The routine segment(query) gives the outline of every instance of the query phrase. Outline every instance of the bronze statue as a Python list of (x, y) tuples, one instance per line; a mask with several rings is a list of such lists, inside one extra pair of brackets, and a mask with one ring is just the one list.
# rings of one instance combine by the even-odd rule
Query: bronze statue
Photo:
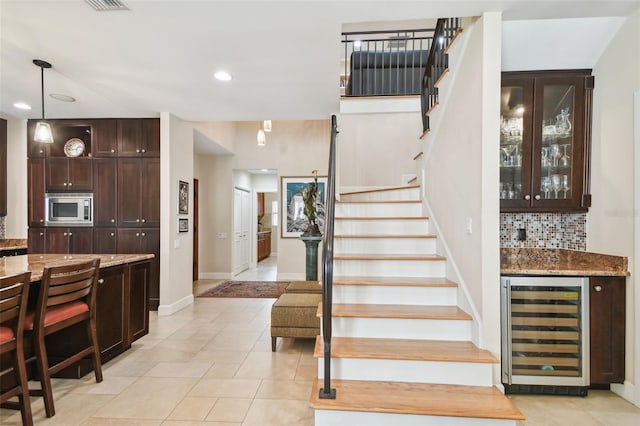
[(309, 225), (303, 234), (305, 236), (321, 235), (319, 228), (316, 221), (317, 214), (316, 213), (316, 200), (318, 193), (317, 174), (317, 170), (313, 170), (314, 181), (310, 183), (308, 188), (303, 188), (302, 195), (304, 202), (304, 213), (309, 222)]

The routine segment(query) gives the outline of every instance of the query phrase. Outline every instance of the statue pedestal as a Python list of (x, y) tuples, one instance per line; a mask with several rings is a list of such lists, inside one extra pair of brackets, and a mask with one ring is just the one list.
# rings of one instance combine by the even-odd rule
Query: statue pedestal
[(317, 236), (300, 236), (299, 238), (305, 243), (306, 251), (306, 281), (318, 281), (317, 275), (318, 255), (318, 246), (323, 237), (319, 235)]

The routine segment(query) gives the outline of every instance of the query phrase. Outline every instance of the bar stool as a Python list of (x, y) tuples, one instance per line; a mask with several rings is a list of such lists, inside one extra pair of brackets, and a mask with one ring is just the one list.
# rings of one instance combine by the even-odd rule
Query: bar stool
[[(23, 334), (31, 272), (20, 274), (0, 279), (0, 356), (7, 354), (12, 354), (13, 371), (16, 383), (11, 387), (0, 394), (0, 402), (3, 407), (20, 409), (23, 425), (33, 425), (24, 353)], [(18, 403), (9, 400), (17, 395)]]
[[(102, 382), (101, 362), (95, 323), (95, 313), (96, 291), (98, 279), (100, 259), (96, 259), (86, 262), (45, 268), (43, 272), (36, 310), (27, 314), (25, 321), (25, 332), (32, 337), (41, 386), (40, 390), (30, 390), (31, 395), (43, 396), (44, 400), (46, 416), (51, 418), (55, 413), (51, 380), (50, 376), (91, 355), (96, 382)], [(44, 337), (68, 327), (83, 322), (86, 326), (86, 332), (88, 340), (88, 346), (54, 365), (49, 365)]]

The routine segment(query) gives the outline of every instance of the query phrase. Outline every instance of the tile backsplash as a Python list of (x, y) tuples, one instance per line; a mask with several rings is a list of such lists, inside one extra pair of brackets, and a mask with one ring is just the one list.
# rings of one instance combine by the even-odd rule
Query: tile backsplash
[(5, 239), (6, 230), (5, 229), (5, 216), (0, 216), (0, 239)]
[[(501, 213), (500, 224), (500, 243), (502, 248), (519, 248), (523, 247), (544, 248), (556, 248), (586, 251), (586, 213)], [(526, 229), (526, 241), (518, 241), (518, 229)]]

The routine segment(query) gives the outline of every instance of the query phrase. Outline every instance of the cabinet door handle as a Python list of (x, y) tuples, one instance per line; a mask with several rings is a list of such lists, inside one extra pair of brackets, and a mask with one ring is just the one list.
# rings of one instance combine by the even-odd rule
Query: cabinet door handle
[(115, 235), (115, 233), (111, 232), (110, 235), (112, 237), (116, 236)]
[(64, 181), (63, 186), (67, 186), (67, 182), (65, 182)]
[(525, 200), (529, 201), (531, 198), (532, 197), (528, 194), (524, 196), (524, 200)]
[(136, 233), (136, 236), (139, 237), (140, 235), (140, 233)]
[(146, 149), (142, 149), (141, 151), (142, 153), (146, 153)]
[(143, 236), (143, 237), (147, 235), (143, 232), (142, 234), (141, 232), (141, 236)]
[(44, 222), (44, 219), (40, 219), (39, 221), (40, 223)]
[(115, 153), (115, 149), (111, 149), (110, 151), (111, 153)]
[(67, 236), (68, 235), (65, 231), (63, 234), (63, 236)]
[(541, 198), (541, 197), (539, 194), (534, 197), (536, 201), (537, 200), (540, 200)]
[(602, 286), (598, 285), (596, 285), (595, 287), (594, 285), (594, 290), (597, 292), (601, 292), (602, 290)]
[(136, 219), (136, 222), (139, 223), (140, 221), (140, 219)]
[(142, 151), (140, 149), (136, 149), (136, 153), (140, 153)]
[(70, 236), (74, 235), (70, 232), (67, 234)]
[(69, 182), (68, 185), (71, 186), (74, 184), (71, 182)]
[(44, 233), (42, 232), (39, 233), (40, 236), (44, 236)]
[(104, 283), (104, 279), (102, 278), (101, 277), (98, 281), (99, 284), (103, 284)]
[(147, 221), (144, 219), (143, 219), (140, 221), (144, 223)]
[(41, 153), (44, 153), (44, 150), (40, 150), (37, 152)]
[(111, 223), (115, 223), (115, 219), (111, 219)]

